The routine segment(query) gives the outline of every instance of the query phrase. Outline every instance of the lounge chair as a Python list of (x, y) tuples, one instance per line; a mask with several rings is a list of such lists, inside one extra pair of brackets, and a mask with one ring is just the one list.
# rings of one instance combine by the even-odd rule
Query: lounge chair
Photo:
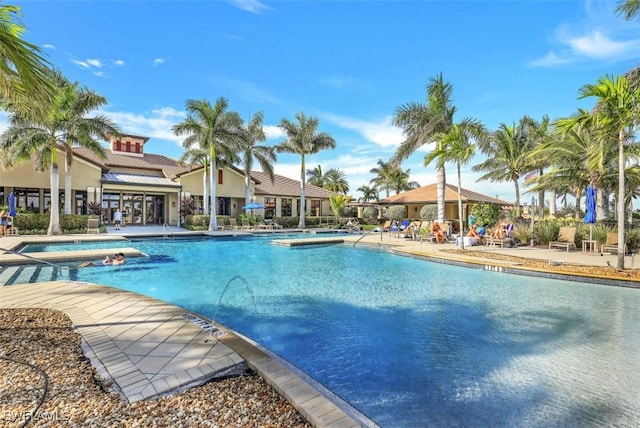
[(241, 222), (241, 226), (242, 230), (249, 230), (253, 229), (253, 227), (249, 222), (248, 220), (244, 219), (242, 219)]
[[(487, 246), (497, 246), (499, 245), (502, 249), (506, 245), (510, 247), (513, 241), (512, 234), (515, 226), (511, 223), (506, 227), (506, 236), (503, 238), (494, 238), (491, 234), (486, 234), (485, 241)], [(495, 227), (501, 227), (500, 225)]]
[(558, 238), (556, 241), (549, 242), (549, 251), (553, 248), (566, 248), (567, 253), (571, 249), (575, 249), (576, 247), (575, 243), (576, 227), (565, 227), (560, 227)]
[(386, 232), (390, 230), (392, 224), (391, 220), (386, 220), (382, 227), (382, 232)]
[(225, 230), (226, 228), (224, 218), (223, 220), (222, 218), (217, 220), (217, 230)]
[[(600, 252), (603, 253), (607, 252), (612, 253), (618, 253), (618, 236), (617, 232), (607, 232), (607, 239), (606, 243), (601, 246)], [(625, 255), (627, 250), (625, 243), (624, 249)]]
[(234, 218), (230, 218), (229, 221), (229, 226), (231, 230), (238, 230), (239, 228), (238, 223), (237, 225), (237, 220)]

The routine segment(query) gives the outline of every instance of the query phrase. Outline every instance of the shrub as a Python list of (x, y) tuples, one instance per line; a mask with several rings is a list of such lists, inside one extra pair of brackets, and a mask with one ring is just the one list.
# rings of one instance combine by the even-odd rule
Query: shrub
[(437, 205), (433, 204), (429, 204), (422, 207), (420, 211), (420, 215), (421, 219), (431, 221), (433, 221), (437, 219)]
[(496, 204), (488, 203), (480, 203), (482, 204), (477, 204), (472, 207), (471, 212), (476, 218), (476, 222), (478, 226), (490, 227), (498, 223), (500, 217), (501, 211), (500, 207)]
[(514, 228), (511, 236), (518, 242), (525, 244), (530, 244), (531, 235), (530, 226), (525, 224), (521, 223), (519, 224), (514, 224)]
[(406, 216), (406, 210), (404, 206), (391, 206), (387, 208), (387, 218), (390, 220), (394, 220), (399, 221), (403, 220)]
[(365, 207), (362, 212), (363, 217), (363, 221), (367, 224), (377, 224), (378, 214), (379, 216), (379, 210), (375, 207)]
[(558, 223), (553, 221), (540, 221), (534, 224), (534, 234), (536, 241), (543, 245), (548, 245), (549, 242), (557, 240), (559, 232), (560, 227)]
[(640, 230), (638, 229), (631, 229), (633, 230), (628, 230), (626, 233), (626, 243), (628, 251), (631, 252), (640, 248)]

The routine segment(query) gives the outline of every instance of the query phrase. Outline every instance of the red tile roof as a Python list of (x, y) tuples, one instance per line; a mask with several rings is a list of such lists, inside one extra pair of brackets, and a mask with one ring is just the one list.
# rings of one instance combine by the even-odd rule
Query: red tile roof
[[(387, 197), (378, 201), (379, 204), (384, 205), (421, 204), (437, 204), (437, 185), (436, 183)], [(504, 205), (511, 205), (513, 204), (499, 199), (466, 189), (461, 188), (462, 202), (493, 203)], [(458, 197), (457, 186), (446, 184), (445, 189), (445, 202), (458, 202)]]
[[(255, 195), (300, 197), (300, 182), (283, 176), (277, 175), (274, 176), (274, 181), (272, 184), (270, 177), (266, 173), (259, 171), (251, 171), (251, 177), (258, 182), (255, 187)], [(305, 198), (318, 198), (327, 199), (334, 193), (322, 188), (310, 184), (306, 184), (305, 189)]]

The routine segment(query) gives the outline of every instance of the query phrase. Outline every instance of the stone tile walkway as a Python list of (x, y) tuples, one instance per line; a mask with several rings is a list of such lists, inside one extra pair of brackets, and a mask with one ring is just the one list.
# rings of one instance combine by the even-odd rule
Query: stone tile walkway
[(241, 373), (249, 367), (255, 370), (315, 426), (345, 427), (376, 426), (355, 411), (355, 420), (322, 393), (270, 355), (222, 326), (212, 325), (209, 321), (177, 307), (133, 293), (109, 287), (77, 282), (56, 281), (31, 284), (0, 287), (0, 308), (21, 308), (40, 307), (60, 310), (69, 316), (83, 340), (83, 351), (101, 376), (112, 381), (116, 390), (129, 402), (150, 399), (165, 394), (178, 392), (216, 378)]

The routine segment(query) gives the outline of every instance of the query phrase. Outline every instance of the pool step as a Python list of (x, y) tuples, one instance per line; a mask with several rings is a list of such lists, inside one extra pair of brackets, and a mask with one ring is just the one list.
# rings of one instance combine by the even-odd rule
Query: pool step
[(23, 284), (37, 282), (48, 281), (60, 279), (56, 268), (49, 266), (33, 266), (35, 265), (17, 266), (13, 265), (0, 268), (0, 286), (5, 285)]

